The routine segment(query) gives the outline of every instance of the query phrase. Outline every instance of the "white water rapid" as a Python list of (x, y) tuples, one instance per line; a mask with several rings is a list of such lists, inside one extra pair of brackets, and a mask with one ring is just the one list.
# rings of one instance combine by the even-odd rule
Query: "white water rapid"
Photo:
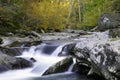
[(73, 62), (68, 69), (67, 73), (71, 73), (73, 68), (76, 63), (76, 59), (74, 58), (73, 57)]
[(38, 46), (34, 46), (30, 47), (30, 49), (23, 52), (24, 53), (20, 56), (16, 56), (18, 57), (22, 57), (26, 59), (34, 58), (36, 61), (34, 64), (34, 66), (30, 68), (19, 70), (12, 70), (5, 72), (1, 74), (0, 75), (0, 80), (23, 80), (24, 78), (31, 77), (39, 77), (51, 66), (61, 60), (65, 58), (66, 57), (57, 57), (57, 56), (61, 51), (64, 45), (58, 45), (52, 44), (42, 43), (42, 44)]
[[(25, 69), (19, 70), (13, 70), (5, 72), (0, 74), (0, 80), (27, 80), (25, 79), (28, 78), (35, 77), (39, 77), (52, 65), (65, 58), (66, 57), (58, 57), (58, 55), (62, 50), (62, 48), (66, 45), (64, 44), (59, 44), (61, 45), (48, 43), (43, 43), (38, 46), (34, 46), (30, 47), (30, 49), (23, 52), (24, 53), (20, 56), (16, 56), (19, 57), (21, 57), (27, 59), (34, 58), (36, 61), (33, 66), (33, 67)], [(81, 48), (81, 49), (85, 47), (87, 47), (91, 49), (98, 43), (104, 43), (108, 41), (109, 41), (108, 31), (104, 31), (106, 32), (93, 32), (89, 35), (81, 36), (73, 39), (71, 40), (77, 43), (75, 47), (77, 48)], [(71, 71), (73, 67), (76, 62), (75, 61), (77, 60), (73, 59), (73, 64), (71, 65), (66, 73), (71, 72)], [(35, 80), (33, 79), (27, 79), (28, 80)], [(36, 80), (40, 80), (42, 79), (38, 79)], [(67, 80), (69, 79), (65, 79), (63, 80)], [(65, 51), (62, 52), (65, 53)], [(53, 80), (52, 78), (51, 80)], [(60, 78), (59, 80), (61, 80)]]

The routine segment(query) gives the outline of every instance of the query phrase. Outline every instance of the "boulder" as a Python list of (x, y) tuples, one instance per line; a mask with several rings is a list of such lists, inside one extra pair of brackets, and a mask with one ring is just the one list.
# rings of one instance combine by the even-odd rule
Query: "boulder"
[(20, 47), (22, 48), (18, 47), (8, 48), (2, 48), (1, 46), (0, 51), (3, 52), (3, 53), (8, 55), (11, 56), (17, 56), (21, 55), (24, 50), (28, 50), (30, 48), (28, 47), (22, 47), (24, 48)]
[(25, 59), (21, 58), (16, 58), (15, 62), (11, 62), (10, 64), (12, 69), (21, 69), (25, 68), (30, 67), (32, 66), (32, 62), (29, 61)]
[(7, 55), (2, 53), (1, 51), (0, 54), (0, 72), (3, 72), (11, 69), (12, 68), (8, 65), (10, 62), (14, 62), (15, 58), (13, 58), (9, 56), (7, 56)]
[(116, 52), (117, 47), (115, 50), (114, 47), (115, 43), (114, 45), (107, 43), (104, 44), (100, 44), (96, 45), (97, 46), (93, 48), (93, 50), (88, 54), (90, 54), (90, 58), (92, 62), (92, 64), (95, 64), (96, 66), (105, 78), (109, 80), (113, 80), (114, 78), (114, 80), (118, 78), (118, 76), (120, 76), (118, 73), (119, 73), (120, 67), (119, 68), (120, 64), (119, 59), (120, 57), (118, 52)]
[(52, 66), (46, 71), (45, 72), (43, 75), (45, 75), (57, 73), (63, 72), (67, 71), (69, 67), (73, 62), (73, 61), (72, 57), (68, 57), (66, 58)]
[(12, 57), (2, 53), (1, 51), (0, 53), (0, 65), (5, 65), (3, 64), (7, 65), (8, 64), (16, 61), (16, 58), (14, 57)]
[(28, 61), (22, 58), (18, 58), (12, 57), (8, 55), (4, 54), (1, 52), (0, 53), (0, 72), (1, 72), (14, 69), (18, 69), (30, 67), (32, 66), (32, 62), (30, 61)]
[(118, 28), (120, 25), (120, 14), (116, 13), (105, 13), (103, 14), (102, 14), (99, 20), (98, 24), (98, 28), (97, 29), (101, 31), (104, 31), (108, 29)]
[[(120, 53), (120, 48), (119, 44), (120, 40), (116, 41), (113, 41), (101, 43), (98, 43), (91, 48), (86, 47), (82, 48), (77, 46), (77, 52), (75, 49), (74, 54), (79, 61), (81, 61), (82, 57), (83, 58), (89, 62), (90, 63), (87, 63), (90, 67), (91, 68), (89, 72), (87, 73), (90, 74), (94, 74), (94, 73), (99, 75), (107, 79), (108, 80), (118, 80), (120, 77), (120, 55), (119, 51)], [(85, 63), (84, 61), (83, 63)]]

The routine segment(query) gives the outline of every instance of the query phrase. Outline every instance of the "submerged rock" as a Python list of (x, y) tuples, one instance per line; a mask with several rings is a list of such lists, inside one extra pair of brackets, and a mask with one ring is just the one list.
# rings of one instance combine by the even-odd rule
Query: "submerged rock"
[(42, 75), (54, 74), (55, 73), (59, 73), (67, 71), (69, 67), (73, 62), (73, 61), (72, 57), (68, 57), (66, 58), (52, 66)]

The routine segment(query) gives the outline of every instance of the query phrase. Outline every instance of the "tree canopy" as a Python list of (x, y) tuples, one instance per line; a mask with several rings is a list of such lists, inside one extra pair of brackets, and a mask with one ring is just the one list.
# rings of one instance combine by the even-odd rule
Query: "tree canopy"
[(0, 31), (1, 33), (6, 31), (7, 32), (14, 32), (17, 30), (34, 30), (40, 32), (41, 32), (41, 28), (42, 29), (47, 32), (50, 28), (51, 29), (55, 31), (60, 31), (66, 28), (81, 29), (90, 29), (97, 25), (98, 20), (101, 14), (106, 12), (119, 13), (120, 11), (120, 0), (0, 0)]

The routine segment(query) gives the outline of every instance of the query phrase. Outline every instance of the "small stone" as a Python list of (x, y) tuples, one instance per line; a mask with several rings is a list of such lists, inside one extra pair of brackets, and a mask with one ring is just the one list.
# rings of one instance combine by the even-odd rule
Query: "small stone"
[(33, 58), (31, 58), (29, 59), (33, 62), (35, 62), (37, 61)]

